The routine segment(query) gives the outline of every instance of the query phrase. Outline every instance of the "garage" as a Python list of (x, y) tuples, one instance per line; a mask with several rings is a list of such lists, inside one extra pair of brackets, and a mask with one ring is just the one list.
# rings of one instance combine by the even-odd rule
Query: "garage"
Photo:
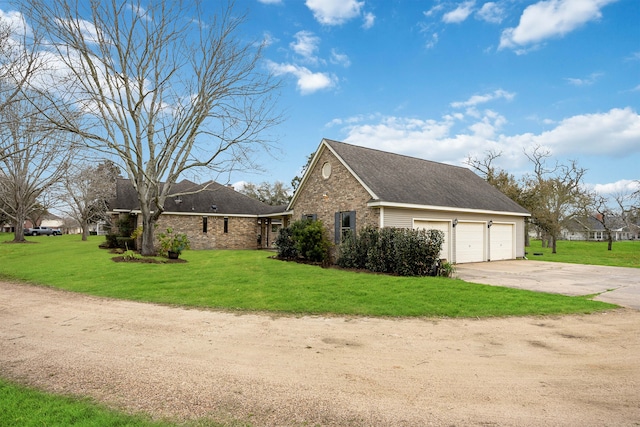
[(482, 222), (459, 222), (456, 227), (455, 232), (455, 250), (456, 252), (455, 263), (461, 263), (480, 262), (485, 261), (485, 233), (486, 223)]
[(489, 259), (492, 261), (515, 259), (514, 242), (514, 224), (495, 224), (495, 222), (489, 230)]
[(428, 230), (432, 229), (442, 231), (444, 234), (444, 240), (440, 256), (441, 259), (451, 260), (450, 251), (450, 222), (446, 221), (438, 221), (418, 220), (414, 220), (414, 229), (424, 229)]

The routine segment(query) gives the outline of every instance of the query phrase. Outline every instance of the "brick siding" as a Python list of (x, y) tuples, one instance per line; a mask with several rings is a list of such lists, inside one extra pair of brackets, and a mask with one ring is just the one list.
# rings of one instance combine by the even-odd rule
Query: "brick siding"
[[(315, 214), (317, 219), (322, 221), (329, 234), (329, 239), (334, 242), (335, 213), (345, 211), (356, 211), (356, 226), (358, 230), (365, 226), (379, 226), (379, 210), (367, 207), (367, 203), (371, 200), (371, 196), (356, 179), (328, 149), (323, 149), (318, 160), (308, 175), (303, 188), (299, 188), (295, 202), (292, 208), (293, 212), (292, 221), (300, 220), (305, 215)], [(322, 167), (327, 161), (331, 164), (331, 174), (327, 180), (322, 175)]]

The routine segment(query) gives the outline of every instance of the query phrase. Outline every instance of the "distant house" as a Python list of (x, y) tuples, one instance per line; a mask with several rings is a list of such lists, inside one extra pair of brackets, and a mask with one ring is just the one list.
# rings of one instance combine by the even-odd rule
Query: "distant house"
[[(608, 235), (601, 221), (594, 217), (589, 217), (585, 218), (579, 218), (571, 219), (561, 231), (561, 238), (567, 240), (594, 241), (604, 241), (608, 240)], [(627, 240), (632, 240), (640, 238), (637, 231), (635, 232), (625, 225), (622, 219), (614, 217), (609, 220), (612, 240), (616, 241)], [(636, 227), (636, 230), (640, 230), (640, 227)]]
[[(270, 206), (236, 191), (231, 187), (212, 182), (199, 185), (185, 179), (172, 187), (172, 193), (189, 193), (166, 199), (163, 212), (157, 222), (158, 230), (165, 231), (169, 226), (177, 232), (184, 233), (189, 237), (192, 249), (249, 249), (268, 248), (272, 246), (279, 228), (287, 217), (283, 214), (286, 206)], [(129, 220), (133, 229), (142, 225), (141, 212), (136, 192), (130, 180), (126, 179), (118, 179), (116, 183), (116, 198), (109, 203), (113, 224), (117, 225), (119, 220)]]
[(436, 229), (444, 231), (445, 241), (441, 257), (455, 263), (462, 263), (512, 259), (524, 257), (525, 218), (530, 217), (530, 213), (468, 169), (324, 139), (318, 148), (288, 208), (293, 220), (310, 218), (322, 220), (336, 244), (340, 243), (343, 233), (348, 230), (354, 232), (364, 226)]

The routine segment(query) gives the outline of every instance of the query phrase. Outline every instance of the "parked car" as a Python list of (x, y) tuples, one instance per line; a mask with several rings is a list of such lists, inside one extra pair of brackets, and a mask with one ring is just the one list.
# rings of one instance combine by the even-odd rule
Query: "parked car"
[(55, 229), (48, 227), (34, 227), (32, 228), (28, 228), (24, 229), (24, 235), (38, 236), (39, 235), (48, 235), (46, 236), (54, 235), (52, 236), (60, 235), (62, 234), (60, 229)]

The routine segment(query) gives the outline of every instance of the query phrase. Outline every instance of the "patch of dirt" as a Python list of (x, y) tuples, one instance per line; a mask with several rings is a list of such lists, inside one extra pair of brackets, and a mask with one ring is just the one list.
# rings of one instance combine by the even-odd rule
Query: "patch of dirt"
[(209, 417), (222, 421), (240, 420), (255, 426), (447, 426), (454, 425), (477, 426), (575, 426), (596, 425), (637, 426), (640, 419), (640, 367), (640, 312), (624, 309), (590, 315), (479, 319), (389, 319), (356, 317), (278, 316), (195, 310), (93, 297), (47, 288), (0, 282), (0, 375), (53, 392), (89, 396), (117, 408), (181, 420)]

